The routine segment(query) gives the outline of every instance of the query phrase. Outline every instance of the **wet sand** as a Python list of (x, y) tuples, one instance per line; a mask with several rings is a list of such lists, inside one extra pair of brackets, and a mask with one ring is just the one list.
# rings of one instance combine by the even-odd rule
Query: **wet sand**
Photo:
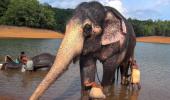
[(53, 30), (42, 29), (30, 28), (26, 27), (22, 27), (10, 26), (0, 25), (0, 38), (46, 38), (51, 39), (49, 38), (54, 39), (59, 38), (63, 38), (64, 35), (58, 32), (52, 31)]
[[(9, 26), (4, 25), (0, 25), (0, 38), (35, 38), (39, 39), (43, 38), (46, 39), (50, 39), (63, 38), (64, 36), (64, 35), (58, 32), (52, 31), (53, 30), (41, 29), (31, 28), (25, 27)], [(164, 43), (169, 44), (170, 42), (170, 37), (156, 36), (150, 36), (146, 37), (138, 37), (137, 40), (139, 42), (157, 43)]]
[(160, 43), (169, 44), (170, 42), (170, 37), (156, 36), (149, 36), (147, 37), (138, 37), (137, 40), (139, 42), (154, 43)]

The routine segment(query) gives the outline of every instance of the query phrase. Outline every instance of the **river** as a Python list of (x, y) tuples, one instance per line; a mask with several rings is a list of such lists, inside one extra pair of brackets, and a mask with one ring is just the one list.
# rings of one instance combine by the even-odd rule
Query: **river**
[[(114, 88), (112, 92), (110, 97), (106, 98), (109, 100), (169, 100), (170, 96), (170, 59), (170, 45), (166, 44), (139, 43), (138, 42), (135, 50), (135, 54), (137, 62), (140, 67), (141, 71), (141, 85), (142, 87), (140, 91), (132, 91), (127, 88), (115, 83)], [(47, 71), (43, 71), (29, 72), (23, 73), (18, 70), (10, 70), (8, 71), (0, 71), (0, 99), (11, 100), (28, 100), (29, 97), (43, 78), (47, 73)], [(13, 57), (13, 58), (17, 58), (20, 52), (24, 51), (31, 57), (41, 53), (46, 52), (53, 54), (56, 54), (58, 48), (61, 42), (60, 38), (59, 40), (51, 39), (53, 40), (45, 39), (0, 39), (0, 63), (4, 62), (4, 56), (9, 55)], [(48, 89), (42, 97), (41, 100), (81, 100), (81, 94), (79, 64), (77, 63), (75, 64), (71, 64), (68, 70)], [(98, 62), (97, 64), (98, 68), (98, 72), (101, 80), (102, 72), (102, 65)]]

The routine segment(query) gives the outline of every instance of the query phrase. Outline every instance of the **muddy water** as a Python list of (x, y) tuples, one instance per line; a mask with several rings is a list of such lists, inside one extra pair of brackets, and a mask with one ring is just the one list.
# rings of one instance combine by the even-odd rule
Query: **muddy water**
[[(170, 73), (170, 45), (159, 44), (143, 43), (137, 43), (136, 52), (135, 51), (136, 58), (141, 70), (141, 81), (142, 89), (139, 91), (133, 91), (126, 87), (121, 86), (119, 83), (114, 85), (110, 95), (107, 99), (110, 100), (169, 100), (170, 96), (170, 77), (169, 79)], [(0, 71), (0, 99), (11, 100), (28, 100), (28, 98), (46, 74), (48, 72), (46, 71), (29, 72), (23, 73), (19, 70), (9, 70), (7, 71)], [(10, 40), (0, 40), (0, 62), (3, 62), (4, 56), (8, 54), (15, 58), (16, 58), (20, 51), (24, 51), (30, 56), (34, 56), (37, 54), (44, 52), (48, 52), (52, 54), (55, 54), (60, 44), (61, 40), (44, 40), (16, 39)], [(78, 63), (76, 64), (71, 64), (69, 70), (52, 85), (46, 92), (43, 96), (41, 100), (79, 100), (81, 99), (79, 70)], [(98, 71), (100, 79), (102, 75), (102, 66), (98, 61)]]

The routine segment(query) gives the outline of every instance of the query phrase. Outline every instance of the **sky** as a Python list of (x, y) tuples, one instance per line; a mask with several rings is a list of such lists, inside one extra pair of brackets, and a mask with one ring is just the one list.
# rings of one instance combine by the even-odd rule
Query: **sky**
[[(156, 20), (160, 19), (161, 20), (170, 20), (170, 0), (94, 0), (101, 3), (106, 6), (110, 6), (115, 8), (127, 18), (129, 18), (129, 17), (138, 19), (143, 20), (151, 19)], [(76, 6), (82, 2), (95, 1), (93, 0), (38, 0), (42, 3), (47, 3), (51, 5), (52, 7), (63, 8), (67, 9), (68, 8), (76, 8)]]

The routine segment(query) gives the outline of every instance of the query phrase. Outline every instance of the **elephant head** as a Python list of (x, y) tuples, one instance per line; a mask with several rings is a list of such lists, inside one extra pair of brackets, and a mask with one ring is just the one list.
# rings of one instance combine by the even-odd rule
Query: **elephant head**
[[(109, 9), (109, 7), (103, 7), (100, 3), (96, 2), (85, 2), (81, 4), (76, 8), (72, 18), (69, 20), (66, 26), (65, 36), (63, 39), (58, 51), (56, 58), (52, 67), (46, 76), (34, 92), (30, 99), (33, 100), (38, 99), (53, 82), (66, 70), (71, 62), (75, 57), (79, 56), (84, 52), (84, 48), (86, 48), (86, 46), (90, 48), (87, 44), (87, 40), (95, 41), (99, 47), (102, 45), (106, 45), (110, 43), (116, 42), (120, 40), (126, 32), (125, 22), (123, 22), (122, 16), (116, 15), (110, 10), (107, 11), (107, 8)], [(96, 42), (96, 37), (100, 37), (98, 42)], [(114, 26), (116, 23), (116, 27), (112, 30), (112, 25)], [(93, 48), (91, 49), (96, 49), (97, 48)], [(120, 33), (123, 32), (125, 33)], [(92, 51), (95, 52), (94, 50)]]

